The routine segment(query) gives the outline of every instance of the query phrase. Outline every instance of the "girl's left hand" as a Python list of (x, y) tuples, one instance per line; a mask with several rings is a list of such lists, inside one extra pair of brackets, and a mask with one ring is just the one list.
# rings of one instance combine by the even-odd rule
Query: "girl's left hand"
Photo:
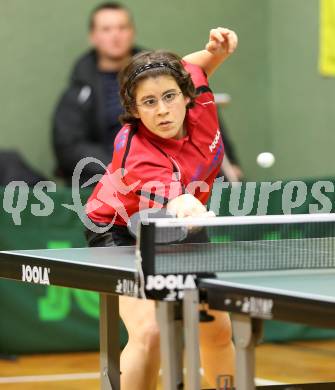
[(210, 30), (209, 39), (208, 43), (206, 45), (206, 50), (211, 53), (215, 55), (223, 55), (227, 56), (233, 53), (237, 46), (238, 42), (238, 38), (235, 32), (226, 28), (219, 27), (214, 29)]

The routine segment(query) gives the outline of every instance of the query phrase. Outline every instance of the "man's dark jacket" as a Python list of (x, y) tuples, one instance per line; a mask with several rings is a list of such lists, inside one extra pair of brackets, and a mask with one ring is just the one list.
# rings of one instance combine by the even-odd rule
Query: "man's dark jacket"
[[(70, 82), (68, 87), (61, 97), (56, 108), (53, 119), (53, 146), (56, 156), (58, 166), (57, 169), (70, 185), (73, 171), (76, 165), (82, 158), (89, 157), (93, 157), (99, 160), (106, 165), (110, 162), (112, 157), (110, 147), (110, 143), (114, 142), (112, 139), (108, 145), (106, 143), (106, 136), (108, 123), (105, 108), (102, 82), (97, 65), (97, 55), (95, 51), (91, 50), (80, 58), (75, 65), (70, 78)], [(84, 169), (81, 175), (81, 183), (86, 181), (96, 174), (100, 174), (104, 172), (103, 166), (95, 163), (90, 163)], [(139, 53), (140, 49), (133, 48), (133, 54)]]

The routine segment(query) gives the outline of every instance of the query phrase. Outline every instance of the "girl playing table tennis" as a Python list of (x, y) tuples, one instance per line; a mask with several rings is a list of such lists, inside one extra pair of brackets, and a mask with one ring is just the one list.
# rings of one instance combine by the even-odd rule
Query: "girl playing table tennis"
[[(125, 113), (123, 117), (124, 126), (116, 137), (113, 158), (105, 174), (95, 188), (87, 205), (87, 213), (91, 221), (98, 227), (110, 226), (105, 233), (87, 232), (89, 246), (134, 245), (134, 240), (127, 230), (127, 218), (143, 208), (164, 207), (178, 217), (206, 216), (206, 205), (214, 180), (219, 171), (223, 156), (223, 144), (221, 139), (214, 100), (207, 79), (237, 47), (237, 35), (227, 28), (217, 28), (210, 31), (209, 40), (204, 50), (187, 55), (182, 59), (171, 53), (160, 51), (141, 53), (134, 57), (121, 74), (120, 93)], [(159, 331), (155, 316), (154, 301), (120, 297), (120, 314), (128, 331), (129, 340), (121, 356), (121, 389), (155, 390), (160, 363), (159, 350)], [(234, 354), (229, 317), (226, 313), (215, 312), (213, 321), (200, 323), (201, 358), (207, 381), (214, 386), (217, 374), (234, 375)]]

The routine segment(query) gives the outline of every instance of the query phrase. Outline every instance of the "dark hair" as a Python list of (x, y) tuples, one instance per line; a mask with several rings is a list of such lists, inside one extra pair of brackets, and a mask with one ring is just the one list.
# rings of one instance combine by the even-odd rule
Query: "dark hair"
[(134, 112), (136, 108), (135, 103), (135, 97), (136, 89), (140, 81), (150, 77), (156, 77), (164, 75), (172, 76), (176, 81), (183, 95), (190, 98), (190, 102), (187, 106), (187, 108), (193, 107), (196, 95), (196, 90), (190, 75), (184, 68), (181, 62), (181, 58), (177, 55), (173, 53), (164, 51), (149, 51), (142, 52), (134, 56), (120, 74), (119, 78), (120, 82), (120, 94), (121, 100), (124, 110), (124, 114), (120, 116), (121, 123), (137, 123), (138, 119), (134, 117)]
[(132, 25), (133, 23), (134, 25), (134, 21), (131, 13), (129, 9), (124, 5), (120, 3), (116, 2), (106, 2), (100, 4), (94, 8), (91, 12), (89, 19), (89, 30), (91, 31), (94, 27), (94, 20), (95, 16), (99, 11), (104, 10), (122, 10), (128, 13), (129, 19)]

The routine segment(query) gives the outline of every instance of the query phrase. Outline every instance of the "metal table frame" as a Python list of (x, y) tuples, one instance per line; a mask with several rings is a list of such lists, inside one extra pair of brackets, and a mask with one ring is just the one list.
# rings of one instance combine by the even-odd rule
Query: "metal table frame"
[[(157, 319), (160, 329), (161, 349), (161, 365), (163, 373), (163, 386), (164, 390), (176, 390), (182, 388), (183, 384), (183, 348), (185, 345), (185, 388), (191, 390), (196, 390), (200, 389), (200, 365), (198, 324), (199, 320), (198, 305), (198, 290), (186, 290), (183, 303), (171, 301), (156, 301), (156, 311)], [(120, 390), (120, 359), (119, 336), (119, 296), (110, 294), (100, 293), (100, 364), (101, 390)], [(180, 308), (182, 304), (184, 322), (183, 324), (181, 318), (176, 319), (176, 313)]]

